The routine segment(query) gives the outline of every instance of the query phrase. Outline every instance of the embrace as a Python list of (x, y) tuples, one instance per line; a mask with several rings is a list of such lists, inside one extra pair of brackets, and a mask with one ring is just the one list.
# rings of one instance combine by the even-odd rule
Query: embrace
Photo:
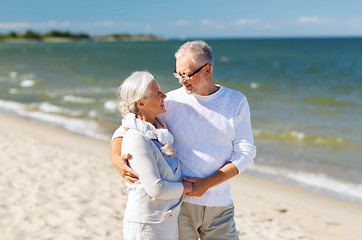
[(136, 239), (178, 239), (182, 240), (213, 239), (238, 239), (234, 218), (234, 207), (231, 197), (229, 179), (239, 174), (252, 165), (256, 154), (250, 120), (250, 111), (246, 97), (241, 93), (214, 83), (212, 77), (214, 61), (211, 49), (204, 41), (191, 41), (182, 45), (176, 53), (176, 69), (174, 73), (182, 87), (165, 94), (161, 92), (159, 84), (149, 72), (135, 72), (123, 82), (119, 89), (120, 109), (123, 116), (122, 124), (114, 133), (112, 139), (112, 163), (126, 181), (129, 192), (124, 219), (123, 234), (125, 240)]

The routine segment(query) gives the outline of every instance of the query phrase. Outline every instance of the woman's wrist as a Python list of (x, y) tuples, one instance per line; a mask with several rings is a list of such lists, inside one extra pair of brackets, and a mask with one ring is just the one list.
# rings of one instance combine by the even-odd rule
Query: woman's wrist
[(187, 181), (183, 181), (181, 182), (183, 185), (184, 189), (183, 194), (188, 193), (192, 191), (194, 187), (194, 184), (191, 182)]

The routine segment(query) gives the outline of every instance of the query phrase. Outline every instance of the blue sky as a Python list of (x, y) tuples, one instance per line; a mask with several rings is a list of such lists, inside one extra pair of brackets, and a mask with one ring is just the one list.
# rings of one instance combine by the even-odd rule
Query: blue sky
[(117, 33), (144, 34), (154, 34), (172, 38), (187, 37), (185, 38), (200, 37), (208, 38), (215, 37), (219, 38), (230, 37), (274, 37), (331, 36), (362, 36), (362, 0), (356, 0), (217, 0), (182, 0), (178, 1), (152, 0), (130, 0), (126, 1), (120, 0), (2, 0), (0, 4), (0, 33), (6, 33), (12, 30), (23, 32), (27, 29), (43, 32), (54, 29), (76, 32), (84, 32), (92, 35)]

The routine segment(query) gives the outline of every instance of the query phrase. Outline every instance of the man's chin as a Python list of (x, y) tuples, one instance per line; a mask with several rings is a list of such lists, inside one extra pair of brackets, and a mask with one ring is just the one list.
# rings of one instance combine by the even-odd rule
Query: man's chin
[(186, 89), (184, 86), (185, 93), (186, 92), (188, 94), (193, 94), (194, 93), (193, 90)]

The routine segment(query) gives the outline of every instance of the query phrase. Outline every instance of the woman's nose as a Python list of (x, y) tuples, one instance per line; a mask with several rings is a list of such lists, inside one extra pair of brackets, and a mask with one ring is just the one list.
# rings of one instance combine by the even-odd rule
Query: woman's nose
[(166, 97), (166, 96), (162, 91), (161, 93), (161, 99), (165, 99)]

